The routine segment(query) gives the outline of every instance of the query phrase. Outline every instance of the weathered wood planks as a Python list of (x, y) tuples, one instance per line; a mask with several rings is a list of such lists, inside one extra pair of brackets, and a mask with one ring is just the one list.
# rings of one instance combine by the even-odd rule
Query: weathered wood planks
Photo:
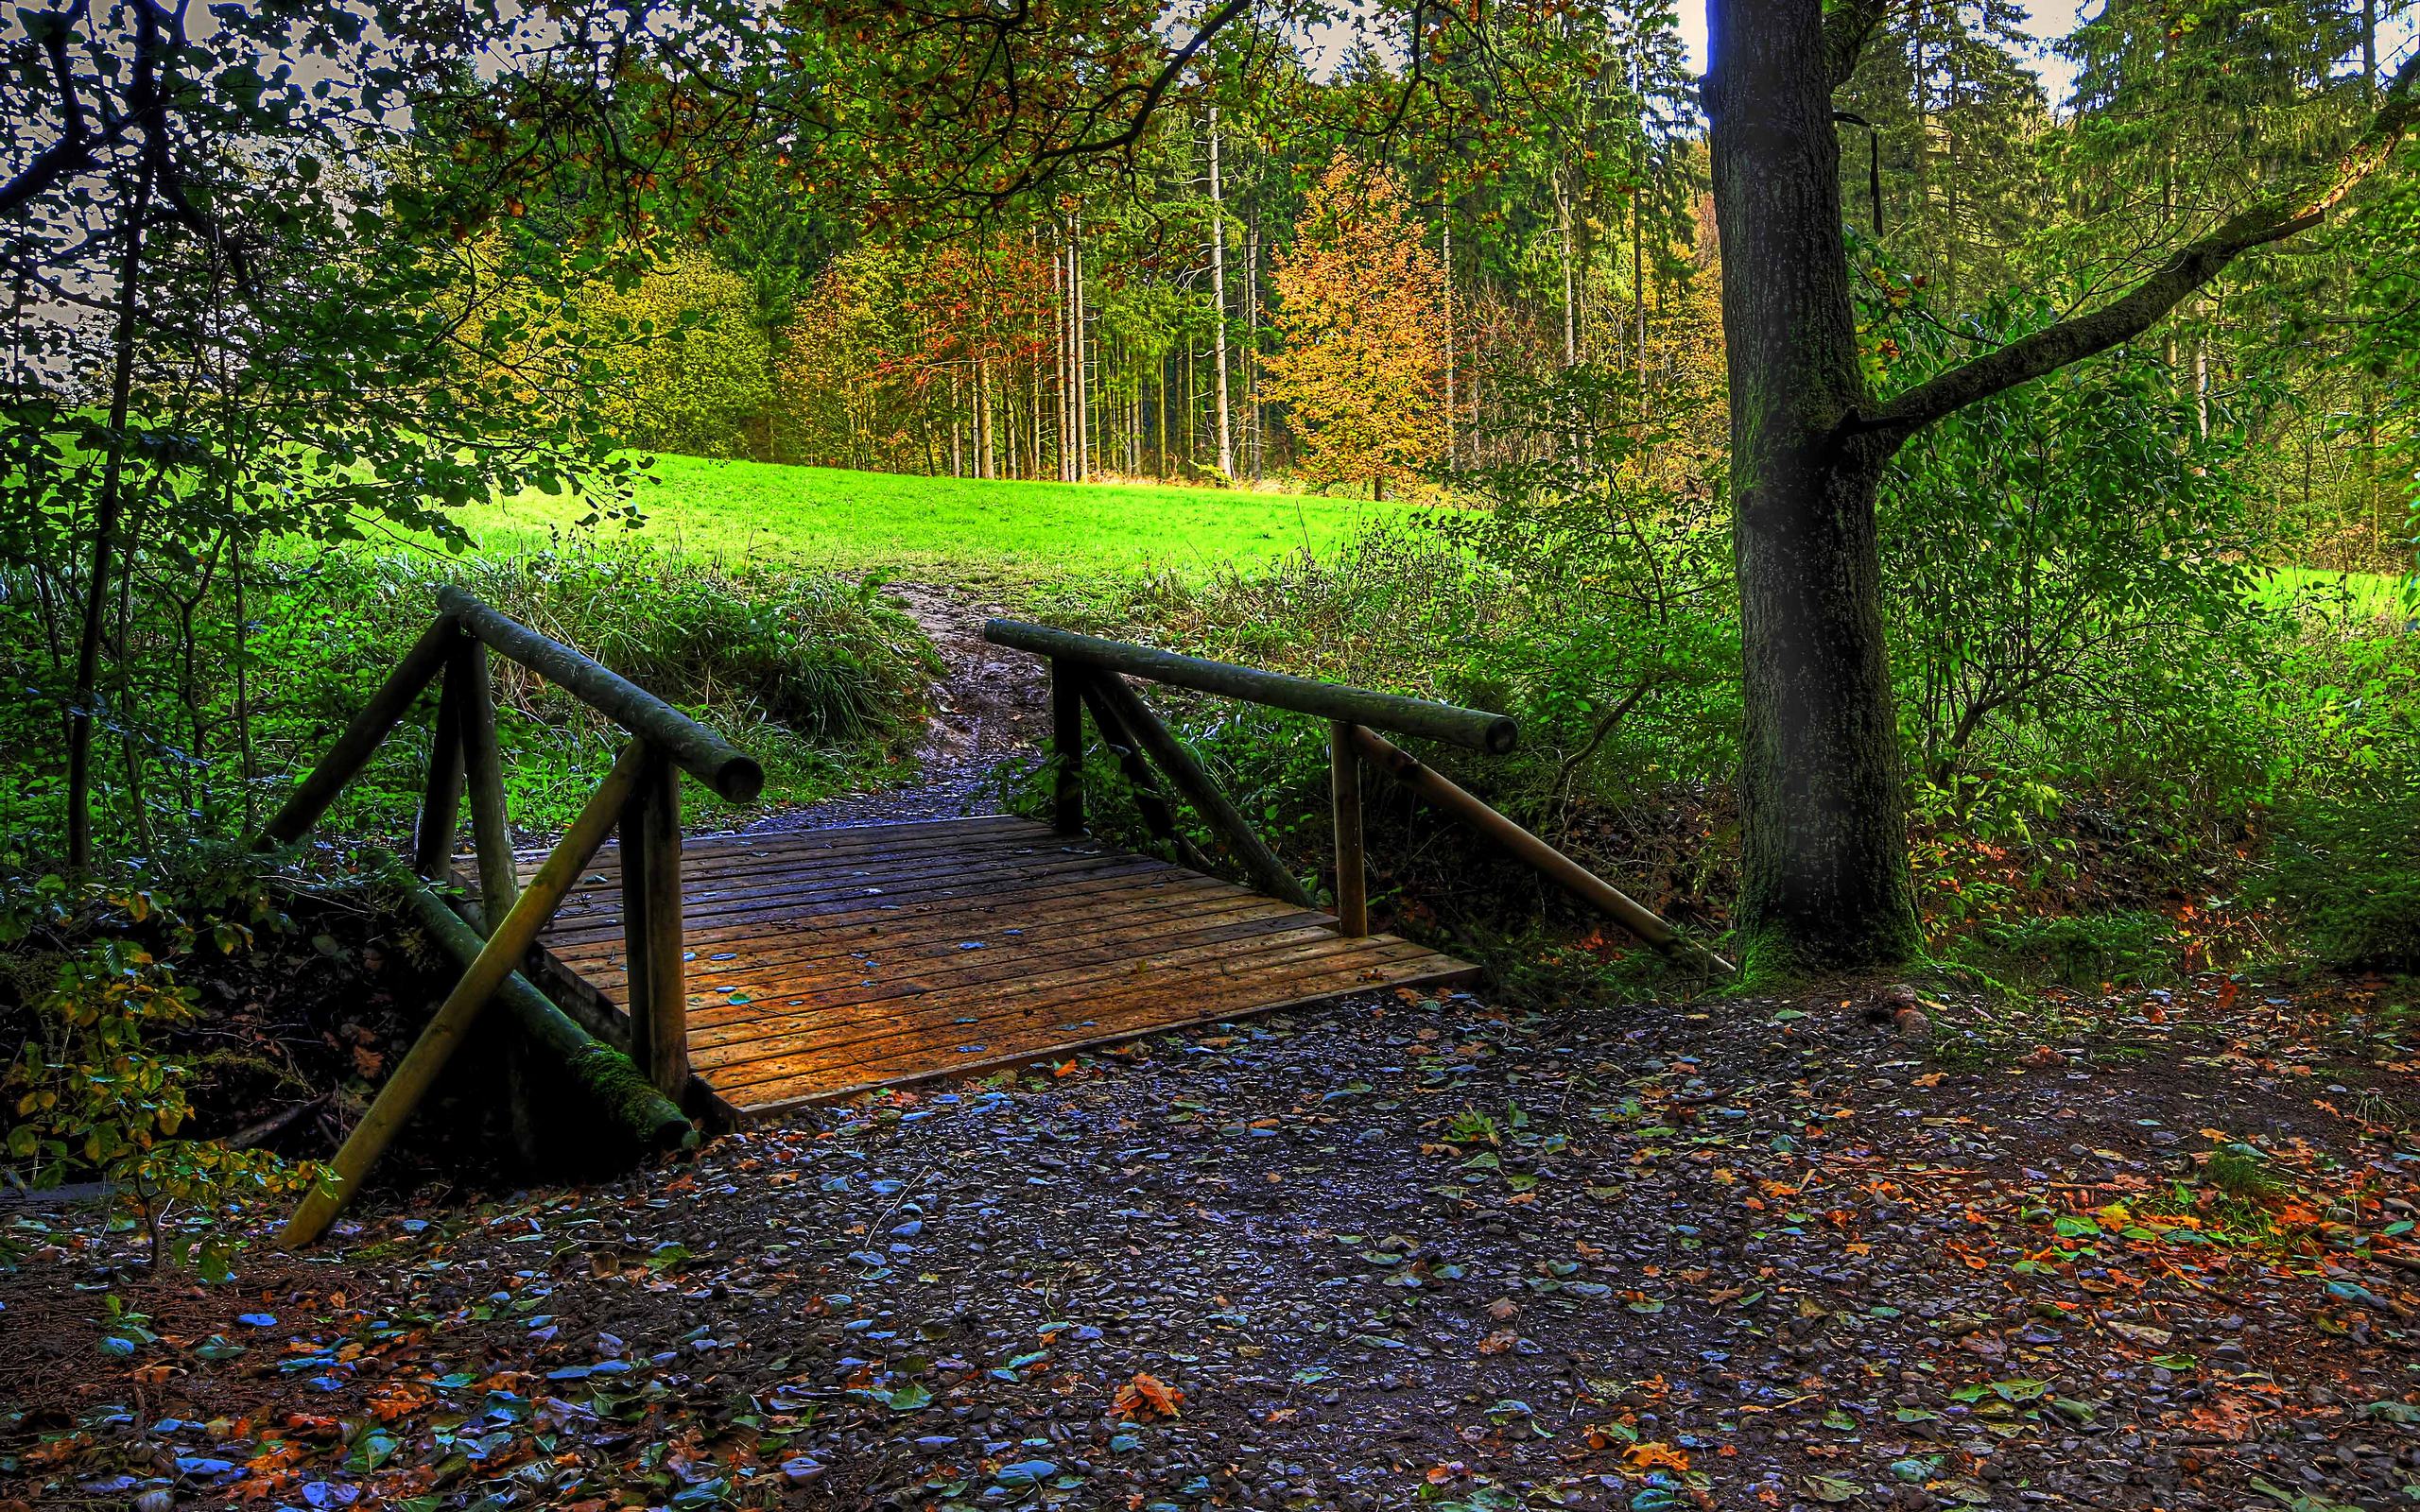
[[(681, 854), (687, 1043), (693, 1071), (735, 1123), (881, 1085), (997, 1069), (1158, 1032), (1378, 988), (1466, 981), (1477, 969), (1390, 936), (1342, 936), (1330, 916), (1029, 820), (996, 816), (688, 839)], [(618, 849), (596, 855), (540, 940), (556, 963), (616, 1006), (631, 993)]]

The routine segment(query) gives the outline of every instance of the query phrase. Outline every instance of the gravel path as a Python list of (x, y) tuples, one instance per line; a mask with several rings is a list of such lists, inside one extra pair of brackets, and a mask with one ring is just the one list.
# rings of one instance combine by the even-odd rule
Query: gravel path
[[(2169, 992), (2048, 997), (2029, 1009), (1894, 991), (1645, 1005), (1619, 1015), (1509, 1016), (1472, 997), (1369, 999), (941, 1091), (878, 1097), (715, 1144), (694, 1163), (474, 1210), (435, 1205), (362, 1213), (319, 1256), (254, 1259), (233, 1289), (120, 1281), (156, 1338), (98, 1354), (97, 1264), (127, 1243), (55, 1219), (0, 1297), (26, 1341), (0, 1371), (0, 1399), (27, 1404), (0, 1443), (0, 1471), (40, 1506), (171, 1488), (177, 1501), (305, 1506), (1373, 1507), (2375, 1507), (2408, 1504), (2420, 1475), (2414, 1169), (2407, 1049), (2386, 1034), (2381, 983), (2290, 995), (2213, 978)], [(2217, 1149), (2259, 1177), (2223, 1190), (2204, 1161)]]
[[(132, 1241), (77, 1208), (10, 1213), (19, 1263), (0, 1277), (0, 1512), (52, 1506), (609, 1507), (1616, 1508), (2255, 1507), (2325, 1512), (2420, 1502), (2420, 1136), (2397, 989), (2373, 981), (2279, 991), (2215, 976), (2171, 990), (1989, 1001), (1903, 988), (1521, 1016), (1471, 997), (1375, 996), (941, 1090), (894, 1092), (812, 1113), (608, 1186), (527, 1192), (498, 1204), (375, 1201), (308, 1258), (255, 1249), (229, 1287), (130, 1274)], [(1039, 667), (980, 642), (981, 604), (916, 586), (899, 589), (949, 659), (919, 790), (848, 799), (764, 822), (818, 826), (989, 812), (988, 773), (1047, 725)]]

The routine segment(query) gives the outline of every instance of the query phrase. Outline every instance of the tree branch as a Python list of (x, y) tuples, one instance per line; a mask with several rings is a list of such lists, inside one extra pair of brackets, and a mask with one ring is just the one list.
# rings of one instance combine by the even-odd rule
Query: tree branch
[(0, 222), (9, 219), (60, 180), (95, 165), (100, 152), (124, 133), (128, 124), (123, 118), (109, 121), (98, 134), (94, 133), (77, 91), (75, 73), (67, 56), (67, 41), (87, 11), (86, 0), (78, 0), (73, 8), (39, 18), (40, 39), (60, 95), (59, 137), (15, 175), (0, 184)]
[(1136, 105), (1122, 129), (1105, 137), (1086, 138), (1080, 131), (1077, 140), (1037, 150), (1031, 163), (1010, 184), (987, 197), (998, 205), (1037, 185), (1053, 168), (1072, 159), (1131, 151), (1138, 143), (1166, 94), (1200, 53), (1221, 30), (1252, 10), (1253, 0), (1229, 0), (1200, 23), (1191, 38), (1170, 56), (1153, 77), (1140, 85), (1125, 85), (1106, 93), (1085, 114), (1093, 121), (1111, 113), (1123, 99), (1135, 97)]
[(2399, 69), (2370, 126), (2317, 190), (2276, 198), (2251, 207), (2174, 253), (2163, 266), (2108, 305), (2064, 319), (1937, 375), (1867, 413), (1844, 421), (1843, 433), (1877, 436), (1894, 450), (1919, 430), (1961, 408), (2123, 343), (2145, 332), (2246, 252), (2282, 240), (2314, 225), (2384, 163), (2420, 116), (2420, 52)]
[(1882, 23), (1887, 8), (1885, 0), (1842, 0), (1829, 7), (1824, 21), (1824, 60), (1829, 87), (1836, 92), (1847, 84), (1871, 36)]

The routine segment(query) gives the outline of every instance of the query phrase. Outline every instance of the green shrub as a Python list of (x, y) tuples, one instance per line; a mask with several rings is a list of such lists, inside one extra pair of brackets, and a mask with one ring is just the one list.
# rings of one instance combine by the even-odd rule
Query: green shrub
[[(2073, 792), (2113, 781), (2200, 806), (2264, 798), (2263, 727), (2245, 698), (2284, 626), (2260, 601), (2253, 554), (2259, 547), (2255, 497), (2242, 482), (2245, 433), (2228, 424), (2200, 425), (2187, 390), (2148, 352), (2131, 349), (2093, 359), (1963, 409), (1922, 432), (1890, 464), (1878, 513), (1900, 718), (1913, 772), (1939, 785), (1975, 773), (2031, 777)], [(1970, 356), (1979, 339), (2004, 345), (2055, 318), (2049, 307), (2001, 302), (1964, 318), (1964, 329), (1887, 309), (1881, 289), (1907, 292), (1879, 266), (1867, 284), (1870, 318), (1887, 324), (1901, 352), (1891, 380), (1899, 387)]]
[(1967, 950), (1996, 974), (2094, 989), (2105, 983), (2117, 986), (2143, 986), (2171, 979), (2177, 974), (2181, 944), (2173, 921), (2155, 912), (2133, 910), (2092, 916), (2025, 916), (1987, 924)]
[[(767, 765), (767, 802), (804, 802), (898, 770), (920, 740), (935, 654), (914, 621), (883, 599), (878, 585), (773, 566), (735, 569), (641, 549), (574, 541), (525, 557), (445, 559), (343, 552), (263, 558), (249, 564), (242, 634), (224, 581), (198, 603), (189, 640), (174, 618), (139, 613), (129, 636), (142, 650), (132, 664), (163, 672), (115, 692), (95, 828), (105, 849), (133, 850), (185, 831), (232, 836), (260, 822), (320, 756), (433, 616), (438, 587), (457, 583), (506, 613), (599, 660), (725, 735)], [(558, 689), (500, 658), (493, 659), (511, 820), (539, 832), (564, 824), (605, 772), (623, 738), (618, 729)], [(49, 852), (60, 822), (57, 702), (44, 697), (8, 700), (0, 720), (0, 830), (29, 862)], [(328, 833), (397, 836), (408, 822), (424, 780), (436, 693), (426, 692), (322, 823)], [(0, 676), (56, 696), (64, 674), (33, 598), (0, 579)], [(727, 806), (695, 786), (684, 799), (710, 818)]]
[(2286, 806), (2279, 815), (2270, 870), (2257, 884), (2256, 893), (2290, 918), (2313, 954), (2330, 965), (2361, 970), (2420, 971), (2420, 782), (2378, 796), (2308, 798)]
[(37, 1189), (94, 1178), (108, 1183), (112, 1202), (128, 1205), (148, 1239), (149, 1261), (194, 1264), (207, 1280), (224, 1279), (235, 1240), (225, 1217), (244, 1205), (293, 1198), (319, 1178), (315, 1164), (292, 1165), (267, 1152), (180, 1136), (194, 1110), (188, 1092), (195, 1067), (161, 1041), (203, 1018), (198, 988), (180, 979), (180, 967), (197, 955), (233, 956), (251, 948), (255, 930), (284, 923), (256, 875), (221, 869), (219, 897), (196, 892), (203, 910), (187, 917), (170, 888), (98, 883), (72, 885), (55, 876), (8, 889), (0, 908), (0, 943), (17, 977), (48, 966), (47, 983), (26, 983), (28, 1011), (0, 1078), (7, 1104), (5, 1153), (12, 1177)]
[(2089, 988), (2107, 983), (2119, 986), (2142, 986), (2173, 977), (2176, 970), (2176, 943), (2172, 922), (2157, 913), (2131, 910), (2102, 915), (2019, 917), (1987, 925), (1981, 932), (1982, 952), (2003, 973)]

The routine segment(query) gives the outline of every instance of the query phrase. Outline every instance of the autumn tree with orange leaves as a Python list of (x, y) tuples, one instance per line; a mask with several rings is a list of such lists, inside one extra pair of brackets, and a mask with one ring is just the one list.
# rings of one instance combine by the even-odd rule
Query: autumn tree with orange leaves
[(1382, 498), (1388, 481), (1414, 481), (1443, 455), (1447, 432), (1443, 388), (1445, 362), (1443, 266), (1409, 211), (1403, 182), (1391, 168), (1360, 163), (1340, 148), (1306, 195), (1293, 248), (1275, 257), (1271, 278), (1279, 303), (1273, 320), (1283, 337), (1283, 349), (1264, 359), (1270, 397), (1286, 407), (1304, 450), (1302, 478), (1312, 487), (1369, 479), (1374, 498)]

